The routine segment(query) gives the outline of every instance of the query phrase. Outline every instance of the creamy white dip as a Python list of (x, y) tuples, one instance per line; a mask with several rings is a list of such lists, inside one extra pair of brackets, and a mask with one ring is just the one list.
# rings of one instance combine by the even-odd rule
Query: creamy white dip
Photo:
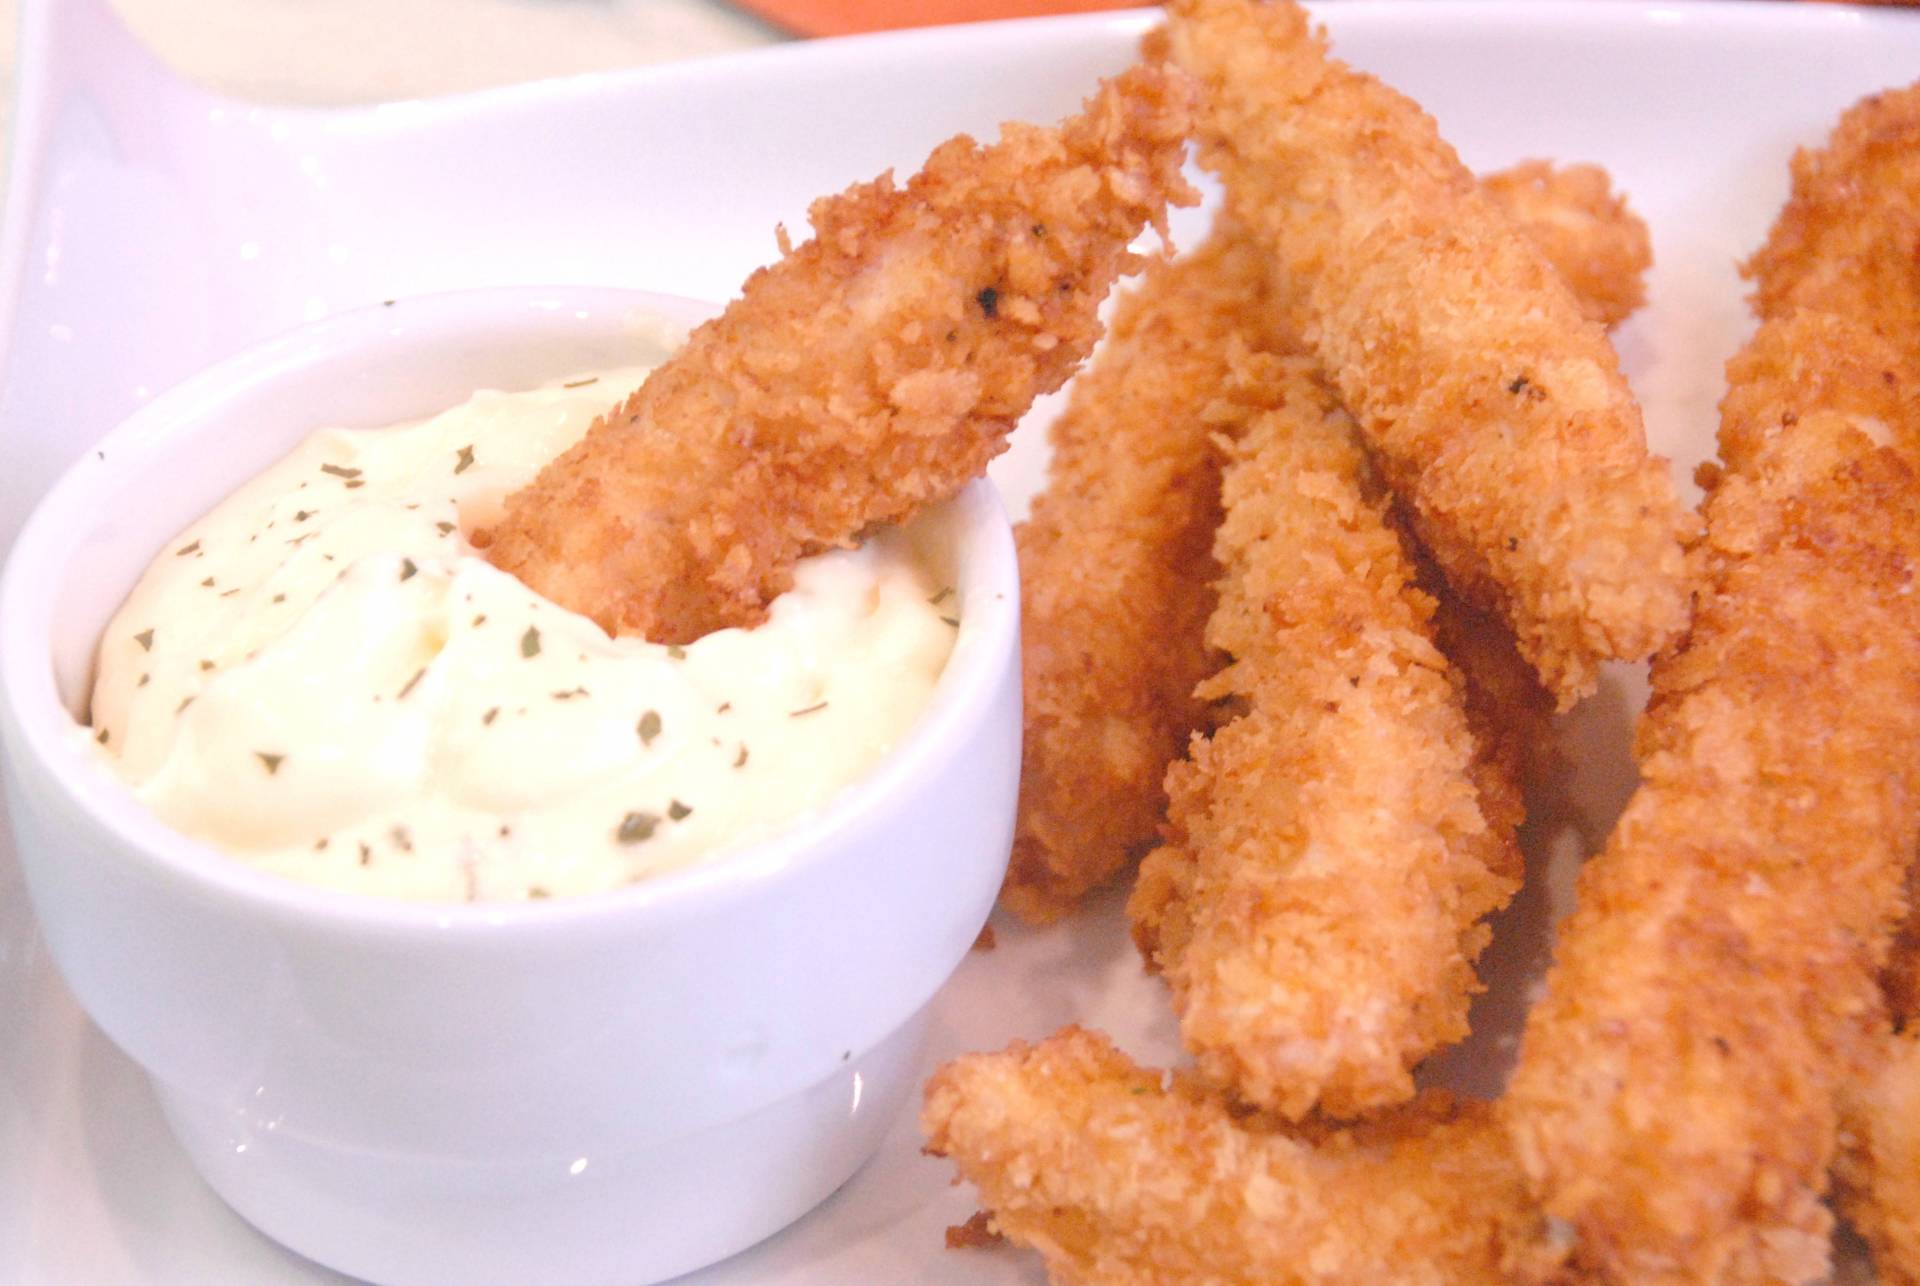
[(502, 502), (647, 373), (635, 368), (509, 394), (489, 391), (426, 421), (372, 430), (322, 430), (167, 544), (109, 626), (101, 642), (88, 733), (144, 802), (172, 827), (290, 878), (368, 894), (443, 900), (544, 898), (610, 889), (770, 834), (815, 809), (889, 751), (925, 705), (956, 637), (957, 603), (917, 557), (911, 531), (881, 530), (858, 548), (809, 558), (761, 628), (719, 631), (682, 648), (611, 638), (592, 622), (541, 598), (479, 556), (465, 536), (496, 519)]

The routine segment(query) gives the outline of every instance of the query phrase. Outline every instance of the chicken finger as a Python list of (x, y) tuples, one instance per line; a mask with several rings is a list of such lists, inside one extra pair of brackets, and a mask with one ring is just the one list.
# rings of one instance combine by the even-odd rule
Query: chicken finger
[(1886, 417), (1859, 418), (1861, 390), (1842, 377), (1877, 340), (1869, 328), (1833, 316), (1804, 313), (1767, 321), (1729, 368), (1718, 471), (1709, 471), (1699, 606), (1683, 647), (1655, 661), (1650, 704), (1636, 740), (1643, 781), (1605, 850), (1580, 875), (1578, 909), (1562, 924), (1545, 996), (1530, 1015), (1507, 1101), (1517, 1152), (1547, 1209), (1577, 1230), (1576, 1262), (1605, 1281), (1810, 1281), (1826, 1270), (1830, 1217), (1822, 1201), (1836, 1146), (1838, 1093), (1872, 1066), (1871, 1026), (1881, 1004), (1875, 975), (1885, 958), (1920, 814), (1920, 482), (1898, 452), (1876, 444), (1886, 424), (1915, 425), (1914, 385), (1874, 381)]
[(1097, 1034), (1072, 1027), (1036, 1045), (965, 1057), (943, 1068), (927, 1085), (922, 1121), (930, 1152), (949, 1157), (981, 1193), (992, 1227), (1015, 1242), (1038, 1249), (1058, 1285), (1149, 1286), (1180, 1282), (1281, 1286), (1389, 1282), (1407, 1286), (1474, 1286), (1528, 1275), (1545, 1231), (1490, 1108), (1433, 1094), (1376, 1122), (1299, 1136), (1266, 1117), (1236, 1112), (1191, 1080), (1140, 1070)]
[[(1202, 634), (1214, 601), (1211, 541), (1219, 520), (1217, 448), (1229, 347), (1304, 352), (1270, 283), (1268, 263), (1232, 219), (1224, 216), (1207, 243), (1183, 259), (1152, 264), (1116, 310), (1112, 333), (1074, 384), (1068, 408), (1053, 425), (1049, 480), (1017, 534), (1022, 572), (1025, 720), (1019, 819), (1002, 904), (1032, 923), (1052, 922), (1154, 845), (1165, 810), (1164, 773), (1204, 718), (1193, 688), (1214, 667)], [(1651, 255), (1648, 231), (1596, 166), (1527, 162), (1482, 180), (1491, 199), (1555, 263), (1588, 314), (1614, 325), (1640, 303)], [(1436, 641), (1464, 673), (1476, 740), (1506, 767), (1482, 783), (1505, 798), (1502, 815), (1517, 825), (1519, 765), (1540, 745), (1550, 704), (1499, 620), (1468, 606), (1423, 567), (1423, 587), (1436, 598)]]
[(1203, 1072), (1254, 1104), (1295, 1120), (1313, 1106), (1343, 1117), (1412, 1097), (1411, 1068), (1430, 1051), (1465, 1035), (1475, 958), (1490, 937), (1484, 919), (1517, 889), (1521, 863), (1511, 827), (1492, 827), (1482, 810), (1459, 678), (1431, 642), (1432, 600), (1412, 587), (1415, 573), (1351, 422), (1307, 358), (1271, 361), (1259, 376), (1277, 404), (1242, 434), (1223, 484), (1225, 515), (1215, 546), (1223, 573), (1207, 640), (1234, 660), (1199, 690), (1204, 698), (1241, 700), (1246, 709), (1169, 770), (1169, 842), (1146, 858), (1129, 908), (1140, 949), (1169, 981), (1185, 1044)]
[(1127, 244), (1190, 191), (1181, 176), (1191, 94), (1180, 76), (1139, 66), (1104, 85), (1082, 114), (1054, 130), (1009, 124), (997, 146), (982, 148), (963, 136), (942, 145), (904, 188), (886, 176), (813, 206), (814, 239), (752, 276), (726, 314), (696, 330), (683, 350), (509, 502), (498, 526), (480, 536), (493, 563), (613, 632), (681, 643), (718, 628), (757, 623), (801, 556), (850, 542), (869, 524), (900, 519), (978, 476), (1035, 395), (1060, 386), (1099, 336), (1096, 309), (1118, 275), (1138, 265)]
[(1601, 660), (1642, 658), (1673, 638), (1686, 622), (1682, 538), (1692, 530), (1661, 460), (1647, 455), (1640, 414), (1600, 328), (1585, 318), (1543, 257), (1502, 219), (1416, 104), (1326, 56), (1323, 39), (1291, 0), (1172, 0), (1168, 30), (1171, 55), (1202, 82), (1201, 158), (1221, 175), (1281, 269), (1303, 284), (1303, 329), (1450, 583), (1476, 605), (1498, 610), (1563, 708), (1592, 687)]

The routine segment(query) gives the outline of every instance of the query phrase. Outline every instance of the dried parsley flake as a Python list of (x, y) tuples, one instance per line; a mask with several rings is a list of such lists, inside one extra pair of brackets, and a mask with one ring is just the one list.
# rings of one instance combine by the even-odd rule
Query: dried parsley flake
[(620, 843), (627, 844), (642, 842), (651, 838), (655, 831), (659, 822), (658, 815), (641, 812), (630, 812), (625, 815), (616, 832), (616, 838)]

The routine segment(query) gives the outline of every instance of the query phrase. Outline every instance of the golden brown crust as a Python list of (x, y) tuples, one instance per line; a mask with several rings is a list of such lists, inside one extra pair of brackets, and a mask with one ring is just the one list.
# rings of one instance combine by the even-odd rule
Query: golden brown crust
[(1127, 243), (1189, 191), (1180, 175), (1189, 116), (1187, 87), (1179, 76), (1140, 66), (1104, 85), (1083, 113), (1054, 130), (1008, 124), (999, 143), (984, 149), (963, 136), (943, 144), (904, 188), (885, 177), (814, 204), (815, 238), (751, 277), (724, 316), (703, 326), (643, 387), (510, 500), (490, 539), (489, 558), (557, 602), (589, 615), (611, 631), (673, 642), (761, 619), (767, 601), (787, 587), (799, 556), (850, 542), (866, 525), (902, 518), (978, 476), (1034, 396), (1061, 385), (1099, 337), (1096, 309), (1117, 276), (1137, 266)]
[[(1920, 482), (1906, 463), (1840, 414), (1807, 402), (1805, 373), (1849, 368), (1872, 332), (1836, 318), (1801, 315), (1768, 321), (1730, 367), (1719, 473), (1708, 496), (1696, 619), (1681, 647), (1655, 661), (1652, 699), (1636, 740), (1643, 782), (1604, 852), (1582, 872), (1579, 909), (1563, 923), (1545, 998), (1532, 1012), (1508, 1098), (1517, 1149), (1548, 1210), (1578, 1228), (1582, 1265), (1616, 1281), (1808, 1280), (1825, 1269), (1830, 1219), (1821, 1201), (1836, 1145), (1838, 1090), (1871, 1066), (1877, 985), (1920, 812)], [(1909, 382), (1900, 415), (1911, 426), (1917, 411)]]
[(1920, 321), (1920, 127), (1920, 85), (1869, 96), (1843, 114), (1824, 148), (1799, 150), (1792, 163), (1793, 191), (1763, 246), (1742, 269), (1755, 282), (1754, 307), (1762, 317), (1781, 316), (1799, 307), (1851, 316), (1895, 339)]
[(1264, 260), (1232, 227), (1223, 225), (1199, 250), (1172, 263), (1150, 264), (1139, 287), (1120, 300), (1111, 333), (1092, 365), (1075, 383), (1068, 409), (1053, 426), (1050, 483), (1017, 533), (1021, 561), (1025, 714), (1020, 815), (1002, 903), (1033, 923), (1055, 919), (1152, 843), (1165, 807), (1161, 778), (1203, 716), (1194, 688), (1215, 665), (1202, 636), (1213, 599), (1212, 535), (1219, 521), (1218, 460), (1211, 430), (1236, 415), (1227, 383), (1233, 346), (1260, 343), (1268, 287)]
[[(1019, 819), (1002, 904), (1030, 922), (1049, 923), (1154, 845), (1165, 811), (1164, 770), (1206, 720), (1193, 688), (1214, 666), (1202, 634), (1214, 601), (1211, 542), (1219, 517), (1216, 435), (1237, 415), (1221, 405), (1232, 344), (1284, 353), (1302, 351), (1264, 257), (1224, 215), (1209, 241), (1181, 261), (1149, 265), (1138, 287), (1120, 300), (1109, 337), (1073, 386), (1069, 407), (1053, 427), (1049, 481), (1017, 535), (1022, 567), (1025, 722)], [(1649, 256), (1646, 229), (1598, 168), (1529, 162), (1482, 180), (1494, 203), (1548, 254), (1590, 314), (1617, 322), (1642, 299)], [(1543, 751), (1553, 704), (1498, 617), (1466, 605), (1418, 550), (1424, 590), (1436, 600), (1435, 641), (1464, 674), (1469, 720), (1482, 753), (1477, 773), (1490, 819), (1510, 828), (1521, 821), (1520, 781)]]
[(1170, 769), (1168, 843), (1147, 857), (1130, 907), (1137, 942), (1170, 984), (1184, 1042), (1205, 1073), (1248, 1101), (1295, 1120), (1313, 1106), (1343, 1117), (1412, 1097), (1411, 1067), (1432, 1050), (1462, 1037), (1476, 981), (1471, 964), (1490, 936), (1483, 918), (1511, 897), (1521, 870), (1511, 828), (1489, 826), (1475, 783), (1477, 755), (1462, 707), (1462, 682), (1430, 640), (1431, 600), (1413, 587), (1414, 570), (1351, 422), (1307, 359), (1269, 359), (1244, 373), (1276, 402), (1232, 443), (1215, 552), (1222, 568), (1219, 603), (1207, 625), (1207, 642), (1234, 659), (1199, 690), (1204, 698), (1242, 702), (1245, 710)]
[(991, 1210), (993, 1226), (1014, 1242), (1040, 1250), (1054, 1283), (1156, 1286), (1176, 1282), (1286, 1286), (1389, 1282), (1404, 1286), (1483, 1285), (1517, 1277), (1535, 1256), (1543, 1230), (1490, 1108), (1434, 1095), (1356, 1128), (1320, 1127), (1295, 1135), (1268, 1117), (1232, 1110), (1197, 1083), (1138, 1069), (1099, 1034), (1071, 1028), (1037, 1045), (963, 1058), (942, 1069), (927, 1085), (922, 1121), (932, 1151), (951, 1158)]
[(1920, 1286), (1920, 1030), (1910, 1029), (1898, 1035), (1883, 1031), (1878, 1047), (1879, 1059), (1872, 1074), (1847, 1089), (1845, 1101), (1846, 1135), (1835, 1172), (1836, 1206), (1870, 1247), (1877, 1281), (1884, 1286)]
[(1480, 607), (1497, 608), (1562, 706), (1592, 687), (1600, 660), (1642, 658), (1674, 637), (1686, 619), (1681, 538), (1692, 529), (1660, 460), (1647, 456), (1640, 415), (1599, 326), (1587, 320), (1542, 255), (1519, 236), (1478, 188), (1417, 104), (1333, 60), (1297, 5), (1225, 0), (1179, 0), (1170, 6), (1169, 48), (1202, 83), (1201, 153), (1284, 271), (1302, 283), (1304, 331), (1452, 585)]
[(1482, 178), (1480, 187), (1494, 205), (1546, 257), (1567, 287), (1584, 316), (1608, 328), (1618, 325), (1645, 303), (1645, 275), (1653, 260), (1649, 228), (1614, 190), (1606, 170), (1593, 164), (1556, 165), (1544, 160), (1528, 160)]

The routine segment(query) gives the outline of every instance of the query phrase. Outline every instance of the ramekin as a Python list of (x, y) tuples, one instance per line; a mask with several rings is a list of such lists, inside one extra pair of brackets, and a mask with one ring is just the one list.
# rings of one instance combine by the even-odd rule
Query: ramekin
[(380, 1283), (644, 1282), (692, 1271), (765, 1237), (823, 1200), (869, 1156), (917, 1079), (927, 1005), (978, 935), (1001, 880), (1011, 835), (1019, 752), (1017, 569), (1007, 520), (989, 484), (978, 482), (927, 516), (960, 595), (957, 643), (929, 704), (900, 745), (857, 783), (777, 837), (608, 894), (533, 903), (449, 905), (368, 899), (285, 881), (171, 831), (150, 815), (76, 734), (99, 632), (144, 567), (169, 537), (318, 426), (383, 424), (452, 405), (478, 386), (520, 387), (565, 373), (630, 362), (662, 319), (684, 328), (712, 314), (708, 305), (640, 292), (569, 288), (470, 292), (401, 301), (310, 325), (224, 362), (141, 408), (62, 478), (29, 518), (0, 581), (0, 754), (25, 879), (51, 955), (90, 1018), (148, 1074), (177, 1139), (213, 1189), (263, 1232), (319, 1263)]

